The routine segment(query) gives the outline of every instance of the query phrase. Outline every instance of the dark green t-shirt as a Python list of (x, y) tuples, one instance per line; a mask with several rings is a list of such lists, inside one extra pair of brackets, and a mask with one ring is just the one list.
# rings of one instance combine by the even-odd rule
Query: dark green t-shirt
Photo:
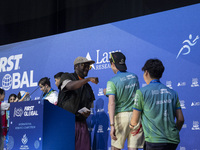
[(136, 92), (135, 100), (133, 108), (141, 112), (142, 125), (143, 127), (145, 137), (145, 141), (153, 143), (172, 143), (177, 144), (180, 142), (179, 135), (179, 131), (176, 127), (175, 120), (176, 111), (177, 109), (181, 109), (179, 99), (177, 93), (173, 90), (158, 82), (154, 83), (151, 83), (148, 85), (140, 89)]

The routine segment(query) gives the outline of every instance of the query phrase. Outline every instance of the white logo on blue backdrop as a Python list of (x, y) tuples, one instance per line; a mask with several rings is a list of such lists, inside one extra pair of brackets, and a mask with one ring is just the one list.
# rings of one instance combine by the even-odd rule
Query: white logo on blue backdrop
[(17, 116), (15, 117), (21, 117), (23, 114), (23, 109), (21, 108), (14, 108), (14, 109), (13, 117)]
[(37, 139), (34, 143), (35, 150), (36, 149), (38, 149), (40, 145), (39, 141)]
[(27, 138), (26, 134), (24, 134), (22, 139), (21, 140), (24, 145), (27, 144), (28, 140), (28, 136)]
[(193, 125), (192, 130), (200, 130), (199, 123), (199, 121), (193, 121)]
[(8, 90), (11, 88), (12, 82), (12, 78), (10, 74), (6, 74), (3, 78), (2, 81), (2, 85), (3, 89)]
[(8, 57), (1, 57), (0, 60), (0, 72), (4, 73), (14, 71), (13, 73), (6, 74), (2, 79), (2, 88), (7, 91), (7, 90), (14, 89), (23, 88), (25, 84), (26, 87), (33, 87), (37, 86), (37, 82), (34, 82), (33, 79), (34, 75), (34, 71), (32, 70), (28, 71), (14, 72), (16, 71), (20, 71), (20, 64), (22, 60), (23, 56), (23, 54), (18, 54), (16, 55), (12, 55)]
[[(178, 55), (177, 56), (176, 58), (177, 60), (180, 54), (185, 55), (189, 54), (191, 51), (191, 46), (194, 46), (197, 42), (197, 41), (199, 38), (198, 34), (195, 39), (191, 42), (190, 40), (192, 40), (192, 34), (189, 35), (189, 40), (185, 40), (184, 39), (183, 44), (186, 43), (179, 51)], [(187, 49), (187, 51), (185, 52), (182, 51), (185, 49)]]
[(7, 143), (8, 147), (7, 146), (8, 150), (12, 150), (14, 146), (14, 138), (11, 136), (9, 136), (8, 145)]
[(198, 78), (192, 78), (192, 82), (191, 87), (199, 87), (198, 80)]

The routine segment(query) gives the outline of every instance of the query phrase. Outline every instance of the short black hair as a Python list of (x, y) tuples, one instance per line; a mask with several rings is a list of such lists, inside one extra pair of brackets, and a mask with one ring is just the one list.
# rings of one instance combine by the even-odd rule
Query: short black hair
[(164, 67), (162, 62), (158, 59), (150, 59), (148, 60), (147, 60), (145, 64), (142, 68), (142, 71), (148, 71), (148, 74), (149, 72), (151, 78), (159, 79), (161, 78), (163, 73), (165, 69), (165, 67)]
[(0, 94), (3, 95), (4, 94), (5, 96), (5, 90), (1, 88), (0, 89)]
[(38, 86), (40, 84), (44, 86), (47, 84), (50, 88), (51, 87), (50, 78), (46, 77), (43, 78), (42, 77), (38, 83)]
[(61, 77), (64, 72), (58, 72), (58, 73), (54, 75), (54, 79), (58, 78), (62, 78)]

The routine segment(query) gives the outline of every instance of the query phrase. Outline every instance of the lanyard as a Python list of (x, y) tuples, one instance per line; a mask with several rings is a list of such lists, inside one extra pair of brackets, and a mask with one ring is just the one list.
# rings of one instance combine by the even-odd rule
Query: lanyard
[(44, 95), (42, 99), (44, 99), (49, 95), (50, 95), (53, 90), (52, 88), (51, 88), (48, 93), (45, 94), (45, 97)]
[(150, 82), (151, 83), (159, 83), (161, 82), (157, 79), (155, 79)]

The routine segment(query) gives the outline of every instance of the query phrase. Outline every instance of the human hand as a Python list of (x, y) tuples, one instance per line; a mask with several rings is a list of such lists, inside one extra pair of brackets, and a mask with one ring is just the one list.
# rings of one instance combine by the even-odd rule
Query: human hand
[(90, 80), (92, 83), (98, 84), (99, 82), (98, 77), (91, 77)]
[(27, 92), (26, 91), (25, 96), (29, 95), (29, 92)]
[(140, 132), (140, 129), (142, 132), (142, 124), (138, 123), (136, 126), (129, 124), (129, 126), (131, 130), (131, 134), (134, 136)]
[(103, 92), (105, 96), (106, 94), (106, 89), (107, 88), (103, 89)]
[(85, 117), (87, 117), (85, 118), (89, 117), (91, 111), (88, 111), (80, 113)]
[(18, 102), (19, 99), (17, 97), (14, 101), (14, 102)]
[(117, 140), (117, 138), (115, 134), (115, 128), (116, 127), (112, 126), (111, 127), (110, 135), (113, 140)]

